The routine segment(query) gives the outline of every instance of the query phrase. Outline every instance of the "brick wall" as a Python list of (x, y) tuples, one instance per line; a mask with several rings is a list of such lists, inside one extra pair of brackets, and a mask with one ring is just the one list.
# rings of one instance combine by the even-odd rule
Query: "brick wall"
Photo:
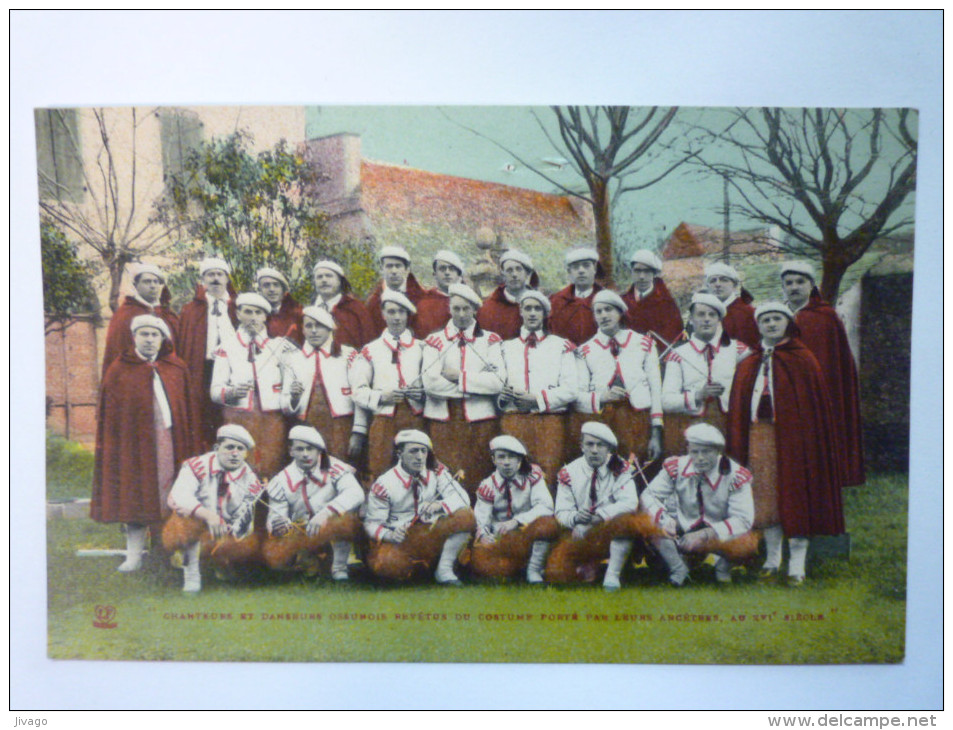
[(47, 426), (55, 432), (78, 441), (91, 441), (95, 438), (99, 380), (99, 363), (97, 343), (97, 328), (92, 320), (79, 318), (71, 320), (63, 326), (57, 323), (49, 326), (45, 339), (46, 365)]

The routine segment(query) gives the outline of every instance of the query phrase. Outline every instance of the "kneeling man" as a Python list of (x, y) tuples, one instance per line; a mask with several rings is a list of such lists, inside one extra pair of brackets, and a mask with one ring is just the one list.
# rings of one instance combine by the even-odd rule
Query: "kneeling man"
[(395, 466), (377, 478), (371, 487), (366, 504), (365, 529), (371, 541), (367, 564), (375, 575), (389, 580), (408, 580), (419, 568), (430, 572), (436, 564), (435, 578), (438, 584), (457, 586), (462, 585), (453, 568), (457, 558), (469, 540), (475, 526), (474, 517), (465, 490), (433, 456), (431, 439), (419, 430), (403, 430), (395, 436)]

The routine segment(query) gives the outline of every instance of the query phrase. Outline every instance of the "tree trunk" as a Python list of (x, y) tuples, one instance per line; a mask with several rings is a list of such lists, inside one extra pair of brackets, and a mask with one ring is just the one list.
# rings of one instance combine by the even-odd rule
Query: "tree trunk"
[(819, 289), (822, 298), (832, 306), (836, 305), (838, 295), (841, 282), (846, 271), (850, 264), (834, 249), (829, 249), (824, 253), (823, 266), (823, 271)]
[(605, 181), (594, 177), (590, 182), (590, 189), (592, 196), (592, 206), (595, 225), (596, 245), (599, 258), (605, 273), (604, 285), (610, 288), (614, 287), (613, 246), (610, 213), (610, 202), (608, 192), (608, 187)]
[(107, 268), (109, 272), (110, 282), (109, 305), (112, 313), (115, 313), (119, 306), (119, 301), (120, 287), (125, 266), (131, 259), (125, 255), (118, 255), (110, 261), (106, 261)]

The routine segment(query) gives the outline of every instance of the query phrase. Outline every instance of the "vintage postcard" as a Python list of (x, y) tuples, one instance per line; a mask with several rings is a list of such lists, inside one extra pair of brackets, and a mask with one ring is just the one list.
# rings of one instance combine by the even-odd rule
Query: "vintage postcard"
[(47, 656), (60, 660), (267, 662), (468, 662), (675, 664), (893, 664), (905, 660), (911, 323), (919, 117), (911, 108), (159, 106), (36, 108), (35, 115), (46, 356)]

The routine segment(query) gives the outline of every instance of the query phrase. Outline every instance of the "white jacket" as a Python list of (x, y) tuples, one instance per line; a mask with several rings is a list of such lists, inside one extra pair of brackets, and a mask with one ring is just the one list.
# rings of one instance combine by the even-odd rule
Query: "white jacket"
[[(577, 371), (574, 345), (569, 340), (550, 334), (539, 338), (535, 346), (531, 347), (528, 343), (530, 333), (523, 327), (519, 336), (501, 343), (507, 384), (535, 395), (537, 402), (537, 410), (542, 413), (561, 413), (567, 411), (578, 397)], [(503, 411), (516, 411), (514, 404), (502, 403)]]
[[(451, 321), (441, 330), (430, 335), (425, 342), (421, 375), (427, 395), (424, 413), (426, 418), (443, 421), (449, 420), (448, 398), (462, 399), (465, 418), (471, 422), (491, 419), (497, 416), (496, 399), (503, 387), (505, 376), (500, 337), (494, 333), (484, 331), (478, 338), (473, 335), (475, 324), (462, 334)], [(443, 377), (442, 372), (445, 365), (460, 368), (459, 382), (453, 382)], [(462, 338), (466, 342), (465, 348), (458, 346)]]
[[(381, 405), (380, 401), (383, 391), (413, 386), (422, 387), (420, 376), (424, 349), (423, 342), (414, 338), (411, 330), (405, 330), (399, 341), (386, 331), (377, 339), (368, 344), (351, 360), (348, 372), (354, 403), (376, 415), (393, 416), (396, 404)], [(408, 399), (407, 403), (415, 414), (423, 413), (424, 403), (422, 399), (416, 402)]]
[(445, 466), (438, 463), (435, 471), (427, 470), (418, 477), (417, 501), (415, 506), (413, 485), (414, 477), (406, 472), (399, 464), (378, 477), (372, 485), (367, 497), (364, 524), (366, 533), (373, 539), (378, 539), (383, 530), (411, 526), (423, 510), (423, 506), (428, 503), (440, 503), (446, 516), (460, 509), (469, 507), (469, 500), (464, 489), (452, 476)]
[(669, 351), (664, 358), (666, 364), (662, 390), (662, 407), (665, 412), (687, 413), (693, 415), (704, 415), (706, 403), (698, 403), (697, 393), (709, 382), (724, 385), (724, 390), (719, 399), (722, 411), (728, 412), (731, 387), (737, 363), (752, 353), (751, 349), (739, 340), (732, 340), (727, 344), (722, 344), (720, 329), (710, 343), (711, 351), (710, 360), (706, 351), (706, 343), (694, 336)]
[[(281, 408), (288, 415), (294, 415), (301, 419), (306, 418), (312, 390), (316, 382), (320, 382), (332, 416), (337, 417), (352, 415), (355, 411), (352, 396), (352, 392), (348, 377), (348, 361), (355, 356), (356, 352), (353, 348), (342, 344), (339, 356), (331, 356), (332, 338), (329, 338), (317, 352), (307, 341), (301, 350), (288, 359), (290, 368), (285, 380), (281, 395)], [(292, 404), (291, 385), (296, 380), (301, 383), (304, 389), (296, 404)]]
[(315, 471), (307, 476), (293, 462), (273, 478), (268, 485), (269, 513), (267, 523), (269, 533), (277, 523), (306, 521), (322, 510), (327, 509), (336, 515), (357, 511), (364, 502), (364, 492), (354, 475), (354, 468), (330, 455), (330, 468), (326, 471)]
[[(226, 388), (246, 382), (254, 382), (263, 411), (272, 411), (281, 409), (280, 399), (282, 387), (281, 360), (290, 361), (298, 348), (288, 352), (289, 341), (283, 338), (270, 338), (263, 332), (252, 340), (244, 329), (238, 328), (234, 337), (223, 341), (215, 352), (210, 391), (212, 402), (248, 411), (253, 410), (255, 390), (250, 391), (238, 402), (226, 402)], [(257, 348), (249, 359), (254, 344)]]
[[(218, 514), (228, 524), (233, 536), (240, 538), (251, 532), (253, 525), (253, 506), (264, 490), (256, 474), (247, 463), (233, 472), (228, 472), (221, 466), (216, 453), (214, 451), (185, 460), (169, 493), (168, 504), (171, 509), (183, 517), (191, 517), (200, 506)], [(219, 481), (223, 473), (227, 487), (222, 497), (218, 496)]]
[(538, 465), (533, 465), (528, 475), (517, 475), (511, 479), (510, 488), (511, 501), (507, 504), (505, 479), (496, 470), (487, 478), (482, 481), (477, 490), (474, 511), (478, 534), (492, 534), (494, 525), (514, 518), (523, 527), (542, 517), (554, 515), (554, 503), (542, 471)]
[(584, 457), (580, 457), (561, 468), (557, 478), (557, 491), (555, 503), (555, 515), (558, 522), (569, 529), (575, 526), (574, 518), (578, 511), (590, 511), (606, 521), (625, 513), (636, 512), (640, 506), (632, 467), (627, 465), (623, 468), (615, 471), (609, 468), (608, 462), (597, 470), (596, 483), (596, 499), (594, 503), (591, 498), (591, 490), (593, 471)]

